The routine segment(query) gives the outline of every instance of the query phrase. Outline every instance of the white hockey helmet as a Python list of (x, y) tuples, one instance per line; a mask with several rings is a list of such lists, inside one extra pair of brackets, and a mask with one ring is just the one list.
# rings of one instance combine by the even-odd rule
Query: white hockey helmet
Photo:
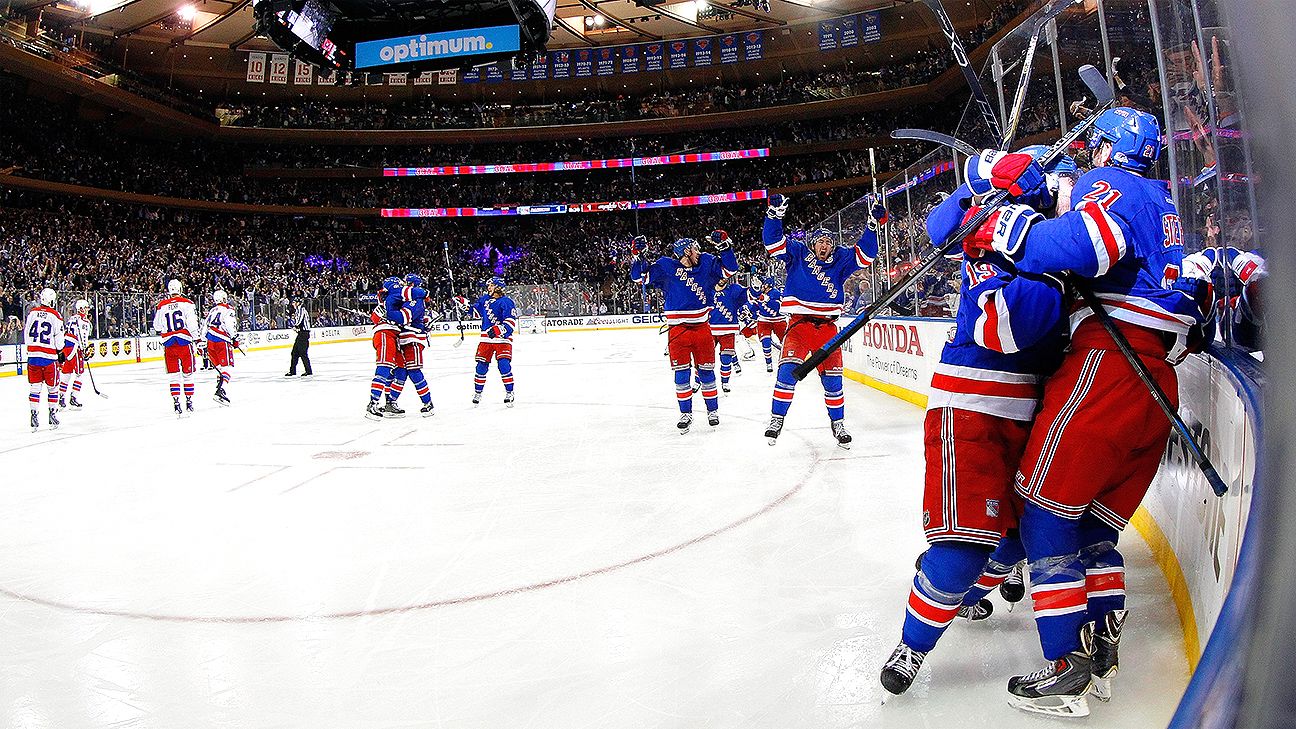
[(211, 297), (214, 303), (219, 304), (227, 302), (227, 295), (225, 291), (220, 289), (218, 289), (213, 292)]
[(176, 279), (171, 279), (167, 285), (167, 293), (173, 295), (177, 295), (181, 293), (183, 289), (183, 287), (180, 281)]
[(42, 306), (50, 307), (54, 306), (57, 300), (57, 294), (52, 288), (43, 288), (39, 295), (39, 300)]
[(84, 299), (78, 299), (75, 303), (74, 307), (75, 311), (79, 312), (84, 311), (88, 311), (90, 308), (89, 302)]

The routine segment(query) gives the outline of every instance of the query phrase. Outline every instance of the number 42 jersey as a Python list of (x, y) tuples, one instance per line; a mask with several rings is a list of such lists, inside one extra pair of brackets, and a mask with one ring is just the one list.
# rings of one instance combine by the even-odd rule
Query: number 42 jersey
[(37, 306), (32, 308), (27, 317), (24, 329), (28, 361), (32, 366), (47, 366), (57, 361), (58, 354), (64, 348), (64, 323), (60, 315), (54, 309), (43, 306)]

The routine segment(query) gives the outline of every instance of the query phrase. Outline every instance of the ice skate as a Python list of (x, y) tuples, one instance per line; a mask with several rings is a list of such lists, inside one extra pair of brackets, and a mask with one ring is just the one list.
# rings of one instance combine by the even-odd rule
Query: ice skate
[(187, 413), (191, 415), (195, 412), (192, 397), (186, 395), (185, 402), (185, 409)]
[(983, 620), (989, 617), (993, 614), (993, 604), (987, 599), (982, 598), (974, 605), (966, 605), (960, 606), (957, 613), (958, 617), (966, 619), (974, 622)]
[(402, 418), (406, 415), (406, 411), (398, 407), (394, 401), (387, 401), (385, 405), (382, 408), (383, 416), (389, 418)]
[(38, 412), (35, 410), (31, 410), (30, 426), (32, 432), (36, 432), (39, 430), (40, 424)]
[(901, 641), (884, 665), (880, 677), (883, 687), (890, 693), (896, 695), (904, 693), (911, 685), (927, 653), (912, 650)]
[(839, 447), (849, 450), (851, 446), (852, 437), (845, 427), (843, 419), (833, 420), (831, 424), (832, 431)]
[(178, 397), (173, 397), (173, 406), (175, 414), (177, 418), (182, 418), (184, 413), (182, 406)]
[(1014, 566), (1009, 574), (1004, 581), (999, 587), (999, 593), (1004, 600), (1010, 603), (1016, 603), (1023, 599), (1025, 594), (1024, 575), (1024, 563), (1019, 563)]
[(382, 420), (384, 416), (381, 408), (377, 400), (371, 400), (366, 409), (366, 413), (365, 418), (373, 420)]
[(420, 409), (421, 416), (425, 418), (430, 417), (434, 414), (434, 407), (433, 403), (429, 402)]
[(66, 409), (67, 405), (66, 398), (64, 394), (60, 394), (58, 400), (58, 405), (59, 409)]
[(1107, 613), (1097, 627), (1094, 638), (1094, 648), (1092, 668), (1093, 682), (1091, 690), (1094, 696), (1104, 702), (1110, 700), (1112, 679), (1118, 671), (1118, 648), (1121, 634), (1128, 611), (1121, 609)]
[(783, 427), (784, 421), (784, 416), (772, 415), (768, 426), (765, 432), (765, 436), (771, 446), (775, 445)]
[(57, 415), (57, 408), (49, 408), (48, 418), (50, 430), (57, 430), (60, 424)]
[(701, 386), (699, 382), (695, 380), (692, 385), (691, 391), (695, 394), (701, 390)]
[(68, 407), (77, 410), (82, 409), (83, 405), (78, 401), (75, 395), (72, 395), (68, 400)]
[(504, 403), (506, 407), (511, 408), (514, 406), (514, 394), (511, 390), (505, 393)]
[(766, 369), (767, 373), (772, 373), (773, 371), (773, 367), (771, 363), (767, 361), (766, 364)]
[(692, 413), (682, 413), (677, 425), (677, 427), (681, 435), (688, 433), (693, 419)]
[(472, 401), (472, 405), (476, 406), (480, 404), (482, 399), (482, 392), (476, 392), (473, 396)]
[(218, 387), (213, 396), (213, 399), (219, 404), (223, 406), (227, 406), (230, 404), (230, 400), (227, 395), (223, 387)]
[(1094, 641), (1092, 623), (1087, 623), (1080, 631), (1081, 649), (1070, 653), (1052, 662), (1038, 671), (1024, 676), (1014, 676), (1008, 681), (1009, 705), (1024, 711), (1062, 717), (1081, 717), (1090, 715), (1087, 697), (1091, 684), (1092, 653)]
[(710, 426), (715, 427), (719, 425), (720, 420), (719, 416), (718, 411), (713, 410), (708, 412), (707, 417), (708, 423)]
[(722, 392), (727, 395), (732, 391), (728, 383), (722, 383), (721, 388)]

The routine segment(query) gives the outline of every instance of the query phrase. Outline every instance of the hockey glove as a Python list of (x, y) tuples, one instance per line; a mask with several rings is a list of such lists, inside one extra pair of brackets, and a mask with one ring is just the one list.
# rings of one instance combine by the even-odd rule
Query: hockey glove
[(710, 233), (709, 237), (717, 251), (722, 251), (727, 250), (732, 246), (732, 241), (728, 233), (723, 230), (715, 230)]
[(769, 197), (767, 212), (767, 217), (774, 219), (782, 219), (787, 211), (789, 203), (788, 198), (781, 194), (775, 193)]
[[(963, 240), (963, 249), (967, 257), (973, 259), (981, 257), (986, 251), (998, 252), (1012, 259), (1019, 253), (1031, 225), (1043, 219), (1041, 215), (1026, 205), (1008, 205), (995, 210), (981, 225), (977, 230)], [(964, 222), (971, 219), (980, 210), (980, 206), (971, 206), (964, 218)]]
[(57, 354), (56, 360), (58, 364), (62, 364), (67, 362), (67, 357), (64, 351), (60, 350)]
[(868, 229), (876, 232), (889, 221), (889, 216), (885, 206), (880, 203), (875, 203), (870, 210), (870, 216), (866, 222)]
[(1031, 155), (1016, 153), (1010, 154), (995, 150), (984, 150), (978, 155), (967, 160), (965, 170), (968, 186), (975, 195), (984, 195), (995, 189), (1005, 190), (1015, 197), (1036, 196), (1045, 191), (1046, 180), (1042, 169)]
[(633, 256), (639, 256), (647, 249), (647, 240), (645, 236), (640, 235), (635, 237), (631, 240), (630, 247), (630, 251)]
[(93, 358), (95, 351), (93, 347), (86, 347), (81, 350), (81, 355), (84, 360), (88, 360)]

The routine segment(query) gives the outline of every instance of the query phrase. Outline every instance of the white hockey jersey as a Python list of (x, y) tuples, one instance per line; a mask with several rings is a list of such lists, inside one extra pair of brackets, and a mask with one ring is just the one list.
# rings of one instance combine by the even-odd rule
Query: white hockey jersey
[(159, 303), (153, 322), (153, 328), (158, 332), (165, 346), (186, 346), (193, 343), (198, 328), (195, 304), (185, 296), (171, 296), (164, 299)]
[(82, 348), (87, 346), (92, 334), (92, 326), (89, 320), (82, 316), (74, 313), (65, 322), (64, 328), (65, 340), (64, 347)]
[(64, 321), (55, 309), (43, 306), (36, 306), (31, 309), (24, 323), (24, 335), (29, 365), (44, 366), (56, 363), (59, 354), (64, 347)]
[(226, 303), (221, 303), (213, 306), (207, 314), (203, 328), (203, 336), (209, 343), (213, 341), (231, 343), (236, 339), (239, 331), (238, 320), (236, 311)]

